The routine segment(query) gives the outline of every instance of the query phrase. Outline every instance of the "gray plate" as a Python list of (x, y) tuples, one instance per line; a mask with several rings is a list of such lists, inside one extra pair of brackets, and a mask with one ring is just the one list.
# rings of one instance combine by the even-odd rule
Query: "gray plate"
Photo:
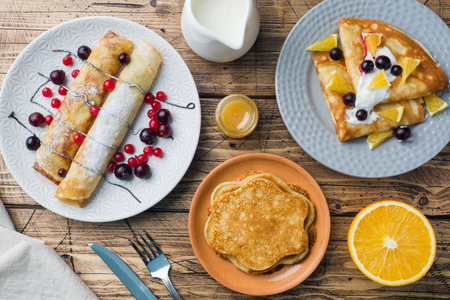
[[(311, 156), (324, 165), (336, 171), (349, 175), (368, 178), (385, 177), (401, 174), (417, 168), (437, 155), (450, 141), (450, 108), (432, 117), (427, 116), (424, 123), (412, 126), (413, 141), (400, 143), (393, 138), (370, 152), (365, 137), (345, 142), (339, 142), (321, 90), (318, 78), (311, 58), (311, 53), (304, 50), (311, 44), (333, 33), (338, 33), (338, 18), (345, 17), (370, 18), (389, 23), (401, 29), (425, 45), (439, 64), (450, 74), (450, 58), (448, 52), (450, 48), (450, 31), (446, 24), (433, 12), (422, 4), (414, 0), (400, 0), (396, 1), (380, 0), (326, 0), (315, 7), (300, 20), (291, 31), (284, 44), (278, 60), (276, 72), (276, 92), (278, 104), (282, 117), (289, 131), (298, 144)], [(450, 92), (446, 90), (437, 95), (449, 103)]]

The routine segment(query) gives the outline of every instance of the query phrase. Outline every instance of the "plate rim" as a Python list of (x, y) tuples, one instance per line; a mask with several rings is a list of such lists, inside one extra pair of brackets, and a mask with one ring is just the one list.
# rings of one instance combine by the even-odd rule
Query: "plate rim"
[[(190, 242), (197, 259), (205, 270), (211, 277), (224, 286), (234, 291), (248, 295), (263, 296), (278, 294), (293, 288), (308, 278), (315, 270), (323, 259), (329, 243), (331, 228), (331, 218), (328, 203), (322, 190), (316, 180), (303, 168), (300, 165), (289, 159), (275, 154), (267, 153), (248, 153), (233, 157), (223, 162), (214, 168), (203, 180), (197, 189), (192, 200), (189, 212), (188, 226)], [(202, 203), (202, 194), (203, 190), (211, 180), (220, 175), (222, 169), (229, 167), (242, 161), (257, 160), (259, 159), (266, 160), (272, 162), (279, 162), (289, 167), (294, 169), (307, 179), (308, 183), (312, 185), (314, 189), (314, 193), (317, 197), (323, 212), (324, 219), (322, 223), (324, 227), (324, 240), (318, 246), (319, 253), (313, 259), (311, 264), (299, 276), (296, 272), (288, 276), (293, 279), (283, 285), (277, 286), (271, 289), (259, 290), (243, 288), (237, 288), (221, 277), (220, 272), (216, 272), (210, 265), (199, 257), (200, 250), (203, 246), (199, 246), (194, 239), (199, 238), (195, 235), (196, 227), (200, 221), (196, 218), (198, 214), (198, 208)], [(222, 260), (230, 264), (232, 262), (227, 262), (223, 259), (217, 256), (217, 260)], [(243, 272), (233, 266), (236, 272)], [(203, 229), (205, 224), (201, 224)], [(209, 197), (204, 198), (209, 200)]]

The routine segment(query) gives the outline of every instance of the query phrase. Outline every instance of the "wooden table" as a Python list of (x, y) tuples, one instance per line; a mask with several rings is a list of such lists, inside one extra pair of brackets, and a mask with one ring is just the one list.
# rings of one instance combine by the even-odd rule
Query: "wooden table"
[[(399, 176), (379, 179), (363, 179), (351, 177), (335, 172), (315, 161), (298, 146), (287, 130), (279, 113), (275, 96), (274, 81), (277, 59), (285, 38), (298, 20), (310, 9), (320, 2), (316, 0), (256, 0), (261, 16), (261, 30), (255, 45), (244, 57), (232, 63), (220, 64), (205, 61), (190, 50), (181, 33), (180, 22), (183, 1), (175, 0), (82, 1), (48, 0), (44, 1), (20, 0), (3, 0), (0, 9), (0, 83), (4, 80), (6, 73), (16, 57), (33, 40), (48, 29), (65, 21), (88, 16), (114, 16), (134, 21), (150, 28), (164, 38), (180, 53), (192, 72), (200, 93), (202, 110), (202, 127), (199, 144), (193, 163), (180, 183), (169, 195), (153, 208), (132, 218), (110, 223), (85, 223), (64, 218), (43, 208), (23, 192), (9, 172), (3, 160), (0, 161), (0, 195), (18, 231), (43, 240), (56, 251), (100, 299), (133, 299), (132, 295), (86, 243), (91, 242), (105, 245), (120, 255), (160, 299), (171, 299), (161, 280), (151, 278), (142, 262), (123, 238), (145, 229), (149, 231), (164, 250), (172, 264), (171, 277), (181, 296), (186, 299), (249, 299), (253, 297), (238, 294), (224, 287), (209, 276), (198, 262), (190, 245), (188, 233), (188, 217), (191, 200), (199, 184), (212, 169), (228, 159), (244, 153), (257, 152), (273, 153), (291, 159), (303, 167), (317, 180), (327, 199), (331, 215), (331, 237), (326, 254), (316, 271), (300, 285), (271, 299), (389, 298), (393, 299), (410, 298), (448, 298), (450, 293), (450, 253), (448, 249), (450, 237), (450, 146), (420, 168)], [(356, 267), (349, 255), (346, 242), (346, 235), (350, 224), (356, 213), (368, 204), (384, 199), (396, 199), (408, 203), (422, 211), (429, 219), (435, 230), (437, 241), (436, 261), (429, 272), (420, 282), (402, 287), (386, 287), (368, 280)], [(260, 122), (255, 132), (246, 139), (231, 139), (220, 133), (214, 122), (213, 113), (219, 99), (231, 93), (244, 93), (256, 101), (260, 111)], [(420, 0), (450, 25), (450, 0)]]

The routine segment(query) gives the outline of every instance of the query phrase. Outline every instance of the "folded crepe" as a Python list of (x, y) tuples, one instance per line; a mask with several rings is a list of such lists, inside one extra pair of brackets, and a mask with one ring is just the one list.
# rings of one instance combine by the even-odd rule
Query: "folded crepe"
[[(58, 186), (55, 196), (62, 201), (82, 207), (85, 200), (89, 198), (104, 173), (116, 150), (106, 145), (119, 147), (129, 128), (120, 119), (131, 125), (143, 101), (144, 95), (135, 87), (131, 87), (117, 80), (115, 89), (108, 95), (99, 114), (88, 133), (89, 138), (84, 140), (77, 153), (74, 160), (82, 164), (72, 164), (66, 176)], [(150, 87), (156, 75), (162, 59), (160, 53), (152, 46), (143, 41), (132, 53), (130, 62), (124, 69), (118, 78), (130, 84), (138, 84), (142, 90), (147, 91)]]
[(382, 102), (394, 102), (422, 97), (431, 94), (440, 92), (448, 87), (449, 81), (446, 73), (437, 63), (433, 58), (430, 53), (422, 44), (399, 29), (389, 24), (377, 20), (353, 18), (341, 18), (339, 21), (339, 32), (348, 74), (350, 81), (358, 94), (358, 85), (361, 74), (359, 67), (361, 63), (365, 58), (366, 52), (363, 42), (363, 33), (379, 33), (383, 35), (381, 43), (378, 47), (386, 47), (392, 52), (399, 65), (405, 57), (416, 59), (420, 59), (420, 63), (416, 69), (408, 78), (404, 84), (400, 75), (391, 83), (389, 90), (389, 97)]
[[(119, 54), (123, 52), (128, 52), (132, 46), (132, 42), (109, 31), (97, 44), (92, 50), (87, 61), (95, 66), (102, 71), (111, 75), (115, 74), (120, 66), (118, 58)], [(74, 96), (69, 93), (67, 93), (55, 116), (65, 124), (86, 134), (94, 119), (89, 112), (89, 107), (85, 102), (85, 97)], [(99, 72), (87, 64), (84, 64), (70, 88), (74, 93), (86, 95), (88, 101), (100, 105), (106, 92), (102, 83), (110, 77)], [(43, 141), (43, 144), (58, 152), (72, 158), (80, 146), (74, 142), (73, 137), (77, 132), (63, 125), (55, 119), (50, 125)], [(58, 184), (63, 178), (58, 175), (58, 169), (62, 169), (68, 170), (71, 164), (71, 159), (62, 156), (41, 146), (37, 151), (34, 168), (53, 182)]]
[(340, 141), (344, 141), (378, 132), (386, 131), (397, 127), (400, 125), (409, 125), (424, 122), (424, 112), (420, 99), (410, 100), (404, 100), (397, 103), (386, 103), (375, 106), (374, 110), (375, 112), (392, 108), (395, 104), (404, 106), (404, 110), (400, 122), (396, 122), (385, 118), (380, 117), (371, 124), (364, 124), (354, 125), (347, 122), (346, 117), (346, 112), (349, 108), (343, 101), (343, 95), (337, 92), (326, 89), (325, 87), (331, 79), (331, 75), (333, 71), (337, 72), (349, 81), (349, 75), (343, 61), (335, 61), (330, 58), (328, 52), (320, 52), (315, 54), (311, 57), (314, 63), (325, 99), (336, 130), (337, 137)]

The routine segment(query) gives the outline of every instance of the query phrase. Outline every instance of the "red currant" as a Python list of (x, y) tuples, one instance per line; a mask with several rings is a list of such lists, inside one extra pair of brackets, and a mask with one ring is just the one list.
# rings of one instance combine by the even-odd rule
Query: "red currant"
[(166, 94), (162, 91), (160, 91), (156, 93), (156, 99), (160, 101), (165, 101), (167, 98)]
[(151, 119), (149, 123), (149, 127), (154, 130), (157, 130), (159, 128), (160, 124), (160, 122), (156, 119)]
[(150, 93), (149, 93), (145, 95), (144, 100), (146, 103), (151, 104), (155, 99), (154, 95)]
[(80, 133), (76, 133), (78, 134), (75, 134), (73, 138), (75, 143), (78, 144), (82, 144), (83, 140), (84, 142), (84, 136)]
[(161, 103), (157, 101), (153, 101), (151, 104), (152, 108), (157, 111), (158, 110), (161, 108)]
[(72, 71), (71, 76), (74, 78), (76, 78), (78, 75), (80, 71), (81, 70), (76, 69)]
[(152, 109), (150, 109), (147, 113), (148, 117), (151, 119), (155, 119), (157, 115), (157, 111)]
[(105, 80), (103, 84), (103, 88), (108, 91), (110, 91), (114, 90), (115, 86), (115, 82), (111, 79), (106, 79), (108, 80)]
[(58, 89), (58, 94), (63, 96), (67, 94), (67, 90), (62, 86), (61, 85)]
[(124, 151), (129, 154), (130, 154), (134, 153), (135, 149), (134, 145), (130, 144), (128, 144), (124, 146)]
[(162, 149), (158, 148), (155, 148), (153, 151), (153, 155), (156, 157), (160, 157), (164, 154), (163, 153)]
[(143, 149), (143, 153), (148, 156), (152, 155), (153, 151), (153, 148), (151, 146), (147, 146)]
[(137, 161), (140, 163), (146, 163), (148, 161), (148, 157), (146, 155), (142, 154), (137, 157)]
[(137, 164), (138, 163), (136, 158), (134, 157), (130, 157), (128, 160), (128, 165), (131, 167), (135, 167)]
[(91, 107), (90, 105), (89, 112), (92, 116), (96, 116), (98, 115), (100, 111), (100, 107), (95, 105), (92, 105)]
[(110, 173), (114, 172), (115, 168), (116, 168), (117, 164), (115, 161), (111, 161), (108, 166), (108, 170), (107, 168), (108, 173)]
[(65, 56), (62, 60), (62, 63), (66, 66), (67, 66), (71, 65), (73, 60), (72, 57), (68, 55), (69, 56)]
[(53, 116), (52, 115), (48, 115), (44, 118), (44, 122), (48, 125), (49, 125), (51, 124), (53, 120)]
[(52, 92), (50, 88), (47, 87), (42, 90), (42, 95), (45, 97), (50, 97), (52, 96)]
[(114, 156), (114, 159), (116, 162), (120, 162), (124, 161), (125, 157), (123, 153), (121, 152), (116, 152)]
[(55, 98), (53, 98), (51, 102), (51, 106), (54, 108), (59, 108), (61, 104), (61, 101), (59, 99)]

